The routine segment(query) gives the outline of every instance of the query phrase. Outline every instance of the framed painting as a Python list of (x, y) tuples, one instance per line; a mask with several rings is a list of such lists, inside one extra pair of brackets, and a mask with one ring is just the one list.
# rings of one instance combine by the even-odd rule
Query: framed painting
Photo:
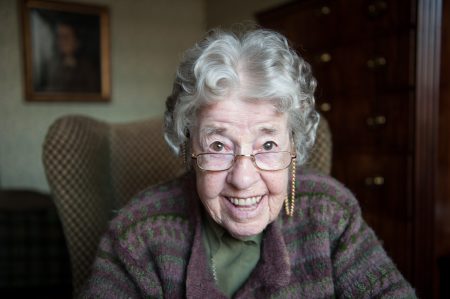
[(25, 59), (25, 94), (27, 101), (110, 101), (110, 66), (109, 13), (107, 7), (63, 2), (22, 0), (23, 40)]

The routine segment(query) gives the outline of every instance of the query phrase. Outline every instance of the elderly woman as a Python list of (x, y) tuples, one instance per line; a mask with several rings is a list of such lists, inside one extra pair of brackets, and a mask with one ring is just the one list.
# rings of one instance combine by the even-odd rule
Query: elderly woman
[(165, 122), (165, 137), (169, 145), (184, 158), (190, 171), (179, 179), (145, 190), (118, 213), (101, 242), (91, 277), (86, 286), (84, 296), (91, 298), (273, 298), (320, 298), (329, 297), (358, 298), (380, 297), (415, 298), (414, 292), (387, 256), (373, 232), (362, 219), (359, 206), (351, 192), (330, 177), (305, 171), (301, 167), (314, 140), (319, 117), (314, 108), (314, 91), (316, 84), (308, 64), (293, 51), (284, 37), (272, 31), (258, 29), (237, 33), (213, 31), (186, 53), (179, 67), (173, 90), (166, 103)]

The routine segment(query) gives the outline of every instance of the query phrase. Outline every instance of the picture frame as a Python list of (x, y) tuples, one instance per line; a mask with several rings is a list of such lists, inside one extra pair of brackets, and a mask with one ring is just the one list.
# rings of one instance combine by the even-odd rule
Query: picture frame
[(37, 0), (22, 0), (22, 17), (25, 77), (25, 96), (27, 101), (37, 102), (42, 101), (65, 102), (106, 102), (110, 100), (111, 81), (110, 66), (110, 43), (109, 12), (107, 8), (103, 6), (80, 4), (64, 2)]

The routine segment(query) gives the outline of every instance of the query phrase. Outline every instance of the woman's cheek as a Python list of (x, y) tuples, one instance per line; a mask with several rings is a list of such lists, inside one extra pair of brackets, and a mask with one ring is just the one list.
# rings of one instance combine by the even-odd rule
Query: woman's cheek
[(285, 195), (287, 192), (289, 177), (288, 172), (289, 171), (285, 170), (281, 173), (267, 173), (265, 177), (264, 175), (264, 180), (266, 184), (268, 190), (271, 195)]
[(198, 185), (197, 183), (198, 192), (202, 200), (213, 199), (217, 197), (223, 190), (226, 176), (222, 173), (212, 173), (198, 172), (197, 177)]

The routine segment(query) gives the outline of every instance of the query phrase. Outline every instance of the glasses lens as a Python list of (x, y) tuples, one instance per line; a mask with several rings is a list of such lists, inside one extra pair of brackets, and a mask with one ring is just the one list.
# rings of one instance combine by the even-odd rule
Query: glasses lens
[(255, 159), (255, 162), (258, 167), (263, 170), (280, 170), (286, 168), (290, 165), (291, 161), (291, 154), (288, 152), (268, 152), (266, 153), (258, 153), (254, 155)]
[(233, 154), (220, 154), (210, 153), (207, 153), (203, 154), (199, 154), (197, 157), (197, 163), (199, 167), (200, 168), (204, 170), (213, 171), (220, 171), (225, 170), (230, 168), (233, 162), (234, 156)]

